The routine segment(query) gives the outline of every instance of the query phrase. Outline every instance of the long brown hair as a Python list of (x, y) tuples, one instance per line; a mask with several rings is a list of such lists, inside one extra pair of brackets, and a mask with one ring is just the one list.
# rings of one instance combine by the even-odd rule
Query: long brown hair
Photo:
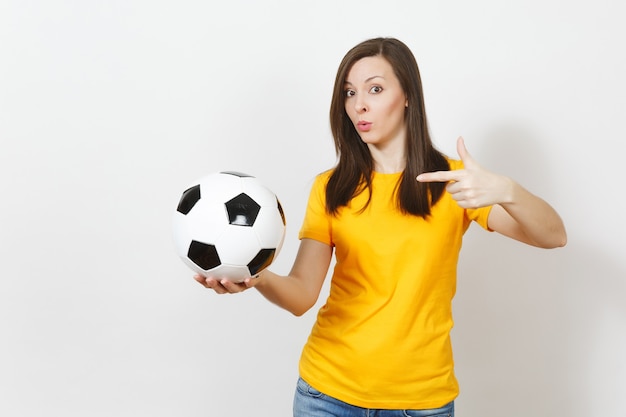
[(425, 110), (421, 79), (417, 63), (413, 54), (405, 44), (395, 38), (373, 38), (360, 43), (347, 52), (339, 66), (335, 81), (330, 110), (330, 124), (338, 160), (326, 187), (326, 211), (331, 214), (337, 214), (340, 207), (347, 206), (352, 198), (367, 189), (371, 200), (374, 164), (369, 148), (361, 139), (345, 110), (345, 97), (344, 87), (347, 75), (354, 63), (365, 57), (380, 56), (389, 62), (407, 98), (408, 106), (405, 110), (406, 135), (406, 165), (396, 190), (396, 196), (398, 207), (403, 213), (426, 217), (430, 214), (430, 209), (440, 198), (445, 188), (445, 183), (421, 183), (416, 180), (416, 176), (425, 172), (443, 170), (449, 170), (449, 165), (444, 155), (435, 148), (430, 137)]

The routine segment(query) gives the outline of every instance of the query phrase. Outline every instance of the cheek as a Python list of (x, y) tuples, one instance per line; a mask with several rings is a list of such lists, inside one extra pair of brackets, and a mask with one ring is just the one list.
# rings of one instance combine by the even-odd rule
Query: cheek
[(386, 112), (389, 117), (398, 118), (404, 118), (405, 109), (404, 100), (397, 100), (389, 105), (386, 109)]
[(351, 107), (347, 105), (344, 107), (345, 111), (345, 112), (350, 120), (354, 123), (356, 115), (356, 113), (352, 107), (351, 109)]

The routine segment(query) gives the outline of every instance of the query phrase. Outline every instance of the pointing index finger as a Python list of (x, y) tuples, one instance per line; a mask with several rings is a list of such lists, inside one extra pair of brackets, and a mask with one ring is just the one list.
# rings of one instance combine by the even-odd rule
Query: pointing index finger
[(458, 181), (458, 175), (453, 171), (434, 171), (436, 172), (422, 173), (416, 177), (417, 181), (422, 182), (441, 182)]

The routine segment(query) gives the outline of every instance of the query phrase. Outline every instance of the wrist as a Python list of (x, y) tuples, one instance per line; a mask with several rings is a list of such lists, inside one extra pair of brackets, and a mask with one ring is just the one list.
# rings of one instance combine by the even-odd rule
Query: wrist
[(264, 270), (251, 277), (251, 281), (255, 287), (259, 286), (259, 288), (263, 286), (266, 280), (267, 276), (267, 270)]
[(514, 203), (516, 200), (516, 194), (518, 193), (518, 189), (519, 185), (509, 177), (502, 177), (503, 185), (502, 189), (504, 190), (501, 200), (500, 204)]

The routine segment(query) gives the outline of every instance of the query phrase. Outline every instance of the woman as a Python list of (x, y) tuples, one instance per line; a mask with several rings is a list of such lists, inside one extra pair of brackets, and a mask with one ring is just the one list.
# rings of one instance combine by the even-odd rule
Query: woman
[(376, 38), (360, 43), (348, 52), (338, 68), (331, 105), (330, 121), (339, 163), (334, 168), (319, 175), (312, 188), (300, 235), (301, 242), (293, 267), (286, 277), (266, 270), (257, 277), (238, 284), (214, 278), (195, 277), (201, 284), (220, 293), (237, 293), (253, 286), (272, 302), (296, 315), (302, 315), (316, 303), (334, 251), (336, 259), (328, 300), (320, 311), (300, 359), (300, 374), (294, 404), (294, 416), (346, 416), (369, 415), (402, 416), (453, 416), (458, 387), (454, 373), (450, 336), (452, 325), (451, 306), (456, 284), (456, 271), (462, 236), (473, 220), (487, 229), (537, 247), (552, 248), (566, 245), (566, 231), (556, 210), (511, 179), (482, 169), (470, 156), (461, 137), (457, 142), (458, 160), (449, 158), (435, 149), (429, 136), (419, 71), (414, 56), (406, 45), (393, 38)]

